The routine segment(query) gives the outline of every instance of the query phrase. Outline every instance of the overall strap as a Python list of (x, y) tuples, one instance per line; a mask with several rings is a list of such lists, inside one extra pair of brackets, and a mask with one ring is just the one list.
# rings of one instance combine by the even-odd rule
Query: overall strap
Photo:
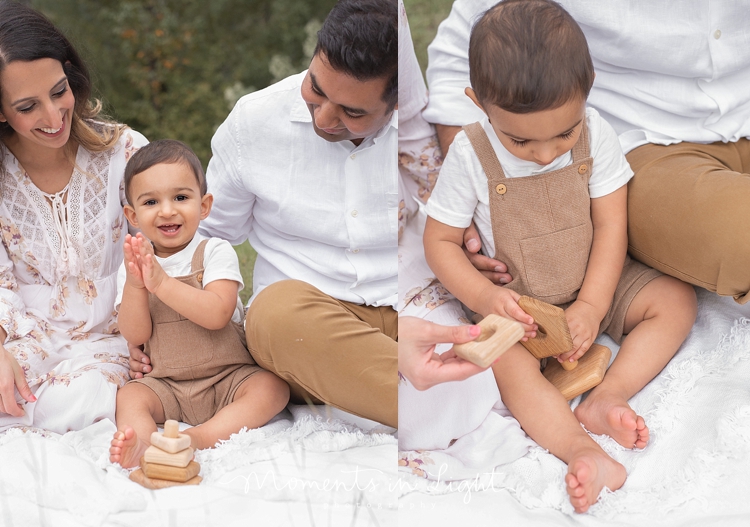
[(204, 268), (204, 264), (203, 264), (205, 248), (209, 239), (205, 239), (200, 242), (193, 255), (191, 263), (191, 274), (195, 272)]
[(495, 176), (504, 179), (505, 175), (500, 163), (487, 135), (482, 126), (478, 121), (469, 125), (464, 126), (463, 129), (467, 136), (475, 152), (486, 175), (488, 180)]
[(572, 159), (574, 163), (587, 158), (590, 157), (590, 147), (589, 134), (586, 117), (584, 115), (582, 130), (578, 140), (572, 150)]

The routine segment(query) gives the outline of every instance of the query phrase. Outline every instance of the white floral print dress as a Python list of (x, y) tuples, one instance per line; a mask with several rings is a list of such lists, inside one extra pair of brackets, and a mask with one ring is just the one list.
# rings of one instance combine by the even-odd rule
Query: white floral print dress
[(56, 198), (43, 193), (33, 183), (12, 153), (0, 143), (0, 232), (3, 248), (0, 252), (0, 325), (8, 335), (4, 346), (18, 361), (38, 401), (27, 404), (16, 391), (16, 400), (23, 405), (25, 415), (19, 418), (0, 413), (0, 432), (12, 426), (43, 428), (58, 433), (80, 429), (104, 418), (114, 420), (116, 390), (128, 380), (128, 354), (126, 342), (118, 331), (114, 307), (117, 271), (123, 259), (123, 240), (127, 227), (122, 207), (124, 201), (123, 175), (126, 162), (133, 153), (148, 142), (141, 134), (126, 129), (115, 148), (99, 153), (91, 153), (79, 146), (71, 182)]

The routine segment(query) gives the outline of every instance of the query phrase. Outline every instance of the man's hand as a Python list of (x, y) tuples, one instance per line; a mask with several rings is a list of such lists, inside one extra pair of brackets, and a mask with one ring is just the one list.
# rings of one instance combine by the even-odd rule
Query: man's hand
[(134, 346), (128, 342), (128, 348), (130, 356), (129, 359), (129, 372), (131, 379), (136, 379), (143, 378), (144, 374), (151, 372), (152, 368), (150, 364), (150, 359), (144, 352), (141, 346)]
[(481, 328), (477, 326), (444, 326), (414, 317), (399, 317), (399, 339), (398, 344), (399, 372), (411, 382), (419, 390), (425, 390), (439, 383), (463, 380), (486, 369), (458, 357), (452, 349), (439, 356), (435, 351), (435, 345), (441, 343), (465, 343), (473, 340), (481, 334)]
[(491, 281), (496, 284), (507, 284), (513, 279), (507, 272), (507, 267), (504, 263), (480, 254), (481, 246), (480, 238), (477, 230), (473, 222), (464, 232), (464, 252), (472, 265)]

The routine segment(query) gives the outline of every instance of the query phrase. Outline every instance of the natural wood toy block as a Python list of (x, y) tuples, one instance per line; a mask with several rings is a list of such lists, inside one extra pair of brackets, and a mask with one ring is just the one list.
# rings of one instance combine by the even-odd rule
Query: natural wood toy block
[[(527, 313), (532, 316), (538, 328), (536, 337), (520, 343), (536, 358), (540, 359), (558, 355), (569, 351), (574, 347), (563, 309), (536, 299), (526, 296), (521, 296), (518, 302), (519, 306)], [(574, 367), (574, 363), (569, 363)]]
[(561, 363), (555, 359), (549, 360), (543, 374), (563, 395), (566, 400), (570, 400), (596, 386), (601, 383), (611, 358), (611, 352), (609, 348), (598, 344), (593, 344), (588, 350), (578, 361), (578, 365), (574, 370), (566, 371)]
[(168, 453), (177, 453), (191, 446), (191, 440), (189, 436), (185, 434), (180, 434), (176, 437), (168, 437), (158, 432), (153, 432), (150, 439), (152, 445)]
[(146, 461), (145, 462), (184, 468), (189, 464), (193, 457), (193, 448), (188, 448), (176, 453), (171, 453), (165, 452), (152, 445), (147, 448), (143, 456)]
[(171, 419), (165, 421), (163, 429), (164, 429), (163, 436), (169, 438), (176, 438), (180, 435), (179, 432), (179, 425), (178, 421)]
[(187, 481), (182, 483), (173, 481), (148, 478), (140, 468), (130, 473), (129, 479), (149, 489), (158, 489), (181, 485), (198, 485), (202, 480), (202, 476), (195, 476)]
[(196, 461), (191, 461), (187, 466), (183, 468), (150, 463), (141, 458), (140, 463), (141, 469), (147, 477), (156, 479), (173, 481), (183, 483), (198, 475), (200, 471), (200, 466)]
[(456, 355), (477, 365), (484, 368), (488, 367), (500, 356), (524, 336), (524, 330), (520, 323), (494, 314), (490, 314), (479, 322), (482, 332), (475, 340), (467, 343), (454, 345)]

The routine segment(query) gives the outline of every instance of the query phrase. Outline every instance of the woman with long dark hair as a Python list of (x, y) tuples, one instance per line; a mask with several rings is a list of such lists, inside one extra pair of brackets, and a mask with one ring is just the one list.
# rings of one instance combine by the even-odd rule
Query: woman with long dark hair
[(126, 160), (147, 140), (141, 135), (102, 116), (100, 102), (91, 98), (91, 83), (87, 68), (65, 36), (45, 16), (19, 3), (0, 0), (0, 230), (3, 248), (0, 252), (0, 430), (14, 425), (40, 427), (60, 433), (84, 427), (105, 417), (114, 421), (115, 391), (128, 380), (127, 346), (117, 329), (114, 307), (117, 270), (123, 259), (122, 239), (126, 228), (122, 207), (124, 196), (122, 180)]

